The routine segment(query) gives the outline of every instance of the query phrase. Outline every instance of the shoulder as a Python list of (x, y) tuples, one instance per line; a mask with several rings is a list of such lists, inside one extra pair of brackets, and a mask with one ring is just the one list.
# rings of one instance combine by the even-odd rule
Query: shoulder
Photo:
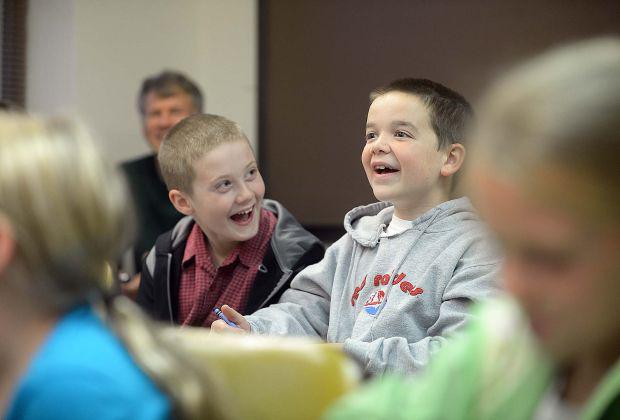
[(98, 419), (117, 418), (128, 418), (147, 419), (169, 418), (171, 409), (170, 401), (153, 386), (137, 386), (134, 382), (130, 388), (119, 378), (112, 378), (99, 372), (86, 371), (82, 369), (78, 370), (59, 369), (37, 378), (26, 385), (18, 395), (7, 419), (86, 419), (92, 417), (94, 413)]
[[(546, 385), (550, 370), (550, 366), (539, 351), (516, 303), (507, 299), (497, 299), (488, 301), (478, 306), (474, 311), (476, 315), (463, 332), (455, 337), (450, 345), (441, 349), (423, 374), (413, 385), (411, 392), (416, 393), (418, 402), (429, 401), (430, 405), (429, 409), (437, 416), (442, 414), (449, 418), (464, 414), (457, 409), (451, 410), (455, 407), (470, 406), (472, 417), (487, 419), (506, 418), (512, 416), (520, 418), (531, 418), (530, 408)], [(447, 396), (437, 392), (448, 387), (458, 391)], [(448, 399), (452, 399), (457, 404), (448, 404)]]
[(158, 236), (154, 245), (149, 251), (145, 261), (147, 270), (152, 276), (154, 273), (156, 260), (159, 255), (168, 254), (173, 253), (173, 260), (180, 265), (180, 260), (175, 260), (182, 257), (182, 253), (186, 247), (188, 238), (195, 225), (194, 219), (190, 216), (185, 216), (170, 230), (163, 233)]
[(291, 268), (295, 266), (298, 261), (308, 253), (318, 253), (322, 257), (325, 248), (319, 239), (303, 227), (289, 211), (281, 204), (275, 200), (265, 199), (263, 203), (263, 208), (272, 213), (277, 217), (276, 225), (270, 242), (273, 250), (287, 267), (284, 268)]
[[(152, 191), (160, 192), (166, 189), (162, 179), (161, 179), (156, 166), (155, 155), (150, 155), (125, 162), (120, 165), (120, 170), (124, 175), (134, 195), (145, 196), (152, 194)], [(167, 202), (167, 193), (165, 199)]]
[(186, 242), (192, 230), (196, 225), (193, 217), (189, 216), (185, 216), (181, 218), (171, 230), (159, 236), (157, 242), (164, 241), (169, 242), (169, 246), (173, 249), (178, 248), (182, 244)]
[(426, 228), (425, 232), (432, 237), (434, 241), (445, 244), (445, 249), (463, 255), (485, 255), (498, 257), (497, 247), (492, 235), (484, 222), (480, 219), (472, 205), (466, 197), (443, 203), (437, 207), (438, 214), (435, 220)]
[(101, 375), (113, 379), (118, 376), (130, 377), (135, 376), (139, 377), (144, 376), (134, 363), (131, 357), (119, 339), (99, 317), (87, 305), (75, 309), (61, 319), (44, 344), (32, 365), (32, 373), (44, 375), (53, 374), (61, 369), (70, 372), (86, 372), (90, 375)]
[(148, 172), (155, 169), (155, 155), (151, 154), (149, 155), (143, 156), (133, 159), (125, 161), (120, 164), (120, 167), (125, 173), (130, 174)]
[(190, 216), (184, 216), (177, 222), (173, 228), (159, 235), (156, 240), (155, 244), (150, 250), (149, 255), (157, 253), (169, 253), (180, 247), (184, 247), (193, 229), (196, 225), (194, 219)]
[[(121, 342), (89, 309), (81, 308), (72, 312), (60, 321), (33, 361), (17, 393), (13, 411), (18, 414), (15, 418), (37, 418), (37, 413), (44, 414), (44, 418), (86, 418), (86, 413), (102, 413), (103, 418), (107, 417), (106, 413), (115, 412), (128, 414), (133, 412), (132, 406), (138, 401), (149, 401), (163, 413), (168, 409), (168, 402), (151, 381), (135, 364)], [(139, 419), (139, 413), (135, 413)]]

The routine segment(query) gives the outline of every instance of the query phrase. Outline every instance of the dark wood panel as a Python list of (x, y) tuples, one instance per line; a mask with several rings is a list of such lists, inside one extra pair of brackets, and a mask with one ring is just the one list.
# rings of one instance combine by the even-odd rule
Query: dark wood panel
[(1, 42), (2, 46), (1, 73), (1, 98), (6, 106), (17, 106), (21, 108), (25, 105), (26, 48), (26, 27), (28, 3), (27, 0), (0, 0), (1, 16)]
[(443, 83), (474, 99), (490, 77), (514, 62), (555, 44), (599, 34), (617, 32), (620, 27), (620, 1), (541, 1), (508, 0), (500, 1), (362, 1), (358, 0), (290, 1), (262, 0), (260, 4), (260, 99), (259, 138), (261, 163), (267, 186), (267, 195), (281, 201), (307, 226), (337, 226), (341, 224), (344, 213), (351, 208), (374, 200), (362, 169), (360, 159), (369, 91), (398, 77), (426, 77)]

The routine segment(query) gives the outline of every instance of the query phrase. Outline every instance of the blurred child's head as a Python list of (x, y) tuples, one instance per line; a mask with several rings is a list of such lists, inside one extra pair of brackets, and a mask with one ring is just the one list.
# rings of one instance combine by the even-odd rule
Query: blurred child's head
[(120, 177), (111, 165), (103, 160), (86, 131), (64, 120), (41, 120), (23, 116), (2, 115), (0, 122), (0, 291), (11, 290), (11, 296), (27, 296), (38, 308), (55, 312), (65, 310), (98, 294), (104, 288), (103, 279), (108, 261), (116, 261), (127, 241), (127, 234), (132, 224), (131, 212), (128, 212), (125, 188)]
[(472, 116), (472, 110), (468, 102), (459, 94), (437, 83), (424, 79), (401, 79), (372, 92), (366, 127), (366, 142), (362, 155), (362, 162), (370, 184), (377, 199), (395, 204), (395, 213), (405, 215), (415, 208), (430, 208), (448, 199), (453, 185), (453, 178), (463, 163), (465, 155), (465, 134)]
[(160, 149), (158, 158), (162, 174), (169, 190), (169, 197), (176, 209), (183, 214), (192, 216), (210, 240), (222, 243), (234, 243), (251, 239), (258, 231), (261, 207), (265, 187), (252, 150), (246, 136), (237, 124), (221, 116), (206, 114), (198, 114), (186, 118), (170, 130)]
[(612, 351), (616, 357), (620, 342), (620, 257), (620, 39), (599, 39), (568, 46), (545, 54), (518, 68), (495, 85), (482, 104), (478, 147), (473, 152), (475, 163), (468, 179), (479, 210), (498, 235), (505, 251), (504, 278), (507, 289), (518, 299), (530, 320), (532, 329), (543, 345), (557, 360), (568, 361), (586, 354), (603, 356), (606, 351)]

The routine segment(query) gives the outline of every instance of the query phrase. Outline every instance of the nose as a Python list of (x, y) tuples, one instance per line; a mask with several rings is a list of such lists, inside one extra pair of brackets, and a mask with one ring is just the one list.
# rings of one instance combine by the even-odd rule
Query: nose
[(383, 153), (389, 153), (391, 149), (390, 149), (388, 141), (384, 135), (379, 135), (376, 139), (372, 144), (372, 152), (376, 154)]
[(160, 115), (157, 122), (158, 122), (159, 127), (164, 129), (171, 128), (174, 123), (174, 119), (170, 112), (164, 112), (160, 114)]
[(242, 183), (236, 197), (236, 203), (239, 204), (243, 204), (251, 201), (254, 196), (254, 194), (250, 188), (244, 183)]

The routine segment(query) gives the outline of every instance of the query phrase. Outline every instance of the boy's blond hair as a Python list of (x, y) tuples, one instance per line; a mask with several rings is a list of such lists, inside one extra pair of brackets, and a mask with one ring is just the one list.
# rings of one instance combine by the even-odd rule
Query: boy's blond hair
[(239, 141), (249, 142), (246, 136), (241, 129), (238, 124), (224, 117), (210, 114), (198, 114), (187, 117), (169, 131), (158, 153), (158, 159), (162, 175), (169, 190), (175, 189), (192, 195), (192, 184), (195, 178), (194, 163), (219, 145)]
[(106, 262), (118, 259), (131, 234), (132, 216), (127, 212), (125, 186), (113, 167), (102, 159), (87, 132), (81, 127), (64, 120), (38, 120), (27, 116), (0, 115), (0, 214), (9, 220), (14, 230), (17, 252), (14, 266), (21, 273), (10, 277), (14, 284), (42, 305), (53, 311), (62, 310), (88, 298), (93, 291), (101, 289)]
[[(562, 167), (581, 180), (567, 186), (563, 199), (582, 202), (581, 206), (592, 211), (597, 204), (599, 214), (620, 215), (620, 74), (620, 38), (610, 37), (584, 41), (555, 50), (525, 64), (497, 82), (482, 104), (485, 117), (480, 123), (486, 133), (473, 154), (476, 159), (483, 159), (503, 174), (513, 177), (537, 176), (533, 170), (539, 168)], [(587, 190), (596, 194), (600, 199), (593, 200), (579, 195)]]

